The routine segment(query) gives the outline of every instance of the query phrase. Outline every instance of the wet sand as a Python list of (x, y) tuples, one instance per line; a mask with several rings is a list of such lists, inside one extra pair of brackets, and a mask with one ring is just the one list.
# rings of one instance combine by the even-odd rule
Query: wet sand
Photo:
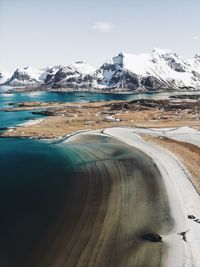
[(92, 267), (124, 267), (128, 266), (137, 267), (157, 267), (164, 266), (164, 262), (167, 251), (166, 241), (156, 243), (143, 240), (142, 236), (147, 233), (156, 233), (162, 236), (170, 232), (173, 226), (168, 200), (162, 178), (152, 159), (140, 151), (107, 137), (102, 137), (82, 135), (71, 138), (68, 143), (62, 144), (63, 148), (70, 144), (78, 161), (70, 177), (70, 187), (63, 188), (65, 196), (57, 207), (56, 216), (49, 221), (37, 242), (24, 253), (17, 247), (18, 257), (14, 267)]

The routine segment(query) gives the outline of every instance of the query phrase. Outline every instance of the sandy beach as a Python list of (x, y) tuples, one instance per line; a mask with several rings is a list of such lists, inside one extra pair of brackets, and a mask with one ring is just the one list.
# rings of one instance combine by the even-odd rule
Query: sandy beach
[[(5, 110), (5, 112), (28, 109), (37, 112), (37, 108), (46, 107), (43, 111), (48, 117), (31, 121), (7, 131), (1, 132), (1, 137), (28, 137), (46, 139), (53, 139), (55, 143), (62, 139), (62, 147), (70, 145), (79, 161), (71, 175), (71, 181), (70, 190), (59, 205), (56, 215), (42, 234), (38, 242), (24, 255), (19, 253), (19, 266), (58, 267), (93, 266), (98, 267), (111, 266), (122, 267), (126, 266), (143, 267), (199, 266), (200, 258), (198, 253), (200, 238), (199, 232), (200, 226), (200, 179), (199, 175), (200, 153), (199, 111), (198, 102), (179, 103), (179, 108), (177, 112), (173, 110), (177, 105), (177, 101), (171, 102), (160, 101), (144, 101), (136, 102), (114, 101), (107, 103), (101, 102), (64, 104), (30, 103), (21, 105)], [(150, 235), (155, 235), (160, 239), (157, 243), (145, 238)]]
[[(200, 239), (199, 231), (200, 227), (199, 222), (200, 214), (199, 210), (200, 206), (200, 198), (198, 189), (199, 179), (199, 175), (194, 176), (193, 169), (195, 162), (188, 162), (184, 165), (186, 162), (186, 155), (180, 155), (183, 151), (177, 146), (174, 147), (172, 152), (172, 148), (169, 141), (163, 146), (152, 137), (146, 136), (145, 140), (141, 137), (140, 133), (144, 130), (132, 129), (118, 128), (106, 129), (105, 133), (139, 149), (140, 149), (152, 158), (156, 163), (161, 173), (166, 188), (172, 214), (175, 223), (171, 234), (166, 238), (169, 249), (168, 257), (165, 262), (164, 266), (188, 266), (198, 266), (200, 262), (200, 259), (198, 251)], [(191, 130), (187, 131), (183, 131), (181, 135), (191, 134)], [(155, 134), (155, 128), (152, 132), (150, 128), (148, 133)], [(185, 240), (182, 239), (180, 233), (184, 234)], [(187, 144), (184, 152), (187, 153)], [(189, 144), (190, 140), (188, 137), (187, 141)], [(190, 152), (189, 157), (192, 152)]]
[[(200, 200), (198, 183), (199, 177), (196, 169), (192, 172), (193, 167), (192, 160), (187, 162), (181, 154), (188, 153), (188, 158), (198, 151), (198, 146), (194, 145), (186, 146), (181, 142), (174, 139), (177, 135), (181, 138), (187, 134), (191, 137), (199, 132), (190, 128), (168, 129), (151, 129), (123, 128), (115, 127), (102, 130), (78, 133), (64, 139), (60, 145), (64, 151), (69, 145), (78, 160), (71, 175), (70, 188), (66, 189), (66, 194), (58, 205), (56, 216), (50, 221), (38, 240), (26, 255), (20, 254), (20, 247), (18, 257), (18, 266), (36, 266), (40, 267), (50, 266), (54, 267), (91, 266), (132, 266), (137, 267), (150, 266), (167, 267), (198, 266), (200, 261), (199, 252), (200, 230)], [(145, 239), (145, 235), (158, 235), (162, 239), (157, 242)], [(166, 132), (175, 133), (170, 140), (162, 136)]]
[(58, 1), (48, 0), (0, 0), (0, 49), (1, 53), (0, 70), (0, 267), (200, 267), (200, 1), (166, 1), (130, 0), (126, 1), (106, 0), (64, 0)]
[[(106, 266), (141, 266), (158, 267), (163, 265), (168, 253), (168, 246), (165, 240), (166, 236), (170, 233), (174, 226), (174, 220), (172, 217), (164, 184), (161, 175), (152, 159), (139, 150), (105, 136), (81, 134), (67, 139), (63, 146), (74, 145), (74, 152), (79, 155), (81, 164), (76, 166), (76, 170), (72, 174), (73, 179), (71, 183), (70, 193), (63, 203), (62, 207), (54, 220), (50, 224), (45, 234), (41, 236), (40, 243), (35, 246), (30, 254), (21, 266), (36, 266), (40, 267), (51, 266), (61, 266), (66, 267), (81, 266), (97, 266), (101, 267)], [(162, 242), (154, 242), (144, 239), (145, 234), (158, 234), (163, 238)]]

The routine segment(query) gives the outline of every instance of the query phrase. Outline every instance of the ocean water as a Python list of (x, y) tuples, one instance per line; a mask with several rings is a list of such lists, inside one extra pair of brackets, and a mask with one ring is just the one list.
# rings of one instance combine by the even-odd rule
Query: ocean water
[(83, 161), (77, 150), (76, 144), (71, 145), (67, 145), (60, 143), (53, 144), (35, 140), (14, 138), (10, 139), (4, 138), (0, 140), (0, 267), (23, 267), (28, 266), (24, 263), (31, 252), (35, 247), (39, 246), (41, 237), (46, 235), (46, 231), (56, 220), (60, 210), (73, 190), (72, 186), (76, 178), (73, 171), (78, 170), (78, 165), (82, 166)]
[[(96, 136), (87, 136), (83, 137), (73, 137), (71, 141), (65, 143), (61, 142), (47, 143), (40, 141), (28, 139), (0, 139), (0, 258), (0, 267), (43, 267), (58, 266), (59, 260), (65, 258), (65, 267), (76, 266), (76, 261), (81, 258), (82, 250), (87, 243), (98, 239), (101, 232), (101, 226), (108, 230), (104, 233), (113, 233), (107, 234), (103, 243), (105, 249), (102, 258), (106, 266), (120, 266), (120, 260), (124, 257), (125, 261), (137, 258), (147, 266), (147, 262), (157, 260), (158, 264), (153, 266), (160, 266), (160, 248), (162, 244), (157, 245), (157, 251), (152, 247), (150, 243), (145, 245), (146, 253), (144, 252), (141, 239), (137, 236), (150, 231), (156, 232), (169, 231), (173, 224), (168, 206), (168, 202), (162, 180), (151, 159), (138, 150), (129, 147), (108, 137)], [(90, 256), (97, 243), (92, 246), (88, 246)], [(153, 251), (152, 258), (145, 257), (148, 251)], [(132, 249), (141, 243), (141, 248)], [(130, 237), (133, 243), (130, 247)], [(101, 260), (96, 266), (101, 266)], [(115, 257), (110, 258), (113, 252)], [(127, 246), (125, 251), (122, 249)]]
[(66, 149), (66, 156), (64, 157), (57, 147), (52, 145), (28, 139), (0, 139), (0, 228), (0, 266), (17, 266), (23, 255), (25, 255), (38, 239), (41, 232), (44, 232), (49, 220), (52, 220), (55, 215), (59, 205), (62, 201), (63, 196), (67, 191), (70, 186), (70, 172), (73, 168), (75, 161), (71, 152)]
[[(66, 93), (42, 92), (15, 93), (9, 93), (6, 91), (10, 88), (4, 87), (0, 87), (0, 108), (10, 107), (9, 103), (26, 102), (39, 101), (44, 102), (42, 101), (61, 102), (75, 102), (98, 101), (121, 100), (129, 99), (131, 97), (127, 95), (98, 94), (92, 93), (84, 93), (75, 92), (77, 93), (70, 92)], [(31, 111), (7, 112), (0, 111), (0, 129), (17, 125), (27, 121), (28, 120), (40, 118), (43, 116), (39, 115), (33, 114)]]
[[(0, 263), (0, 267), (20, 267), (35, 266), (49, 267), (52, 263), (39, 265), (40, 259), (39, 253), (47, 248), (50, 252), (47, 257), (51, 257), (51, 249), (48, 244), (51, 238), (56, 239), (65, 237), (65, 246), (68, 246), (68, 237), (71, 233), (69, 229), (75, 225), (77, 219), (82, 214), (82, 209), (87, 211), (87, 207), (82, 206), (89, 191), (91, 196), (91, 214), (95, 214), (97, 205), (104, 199), (104, 189), (106, 198), (111, 189), (107, 188), (112, 180), (120, 174), (118, 170), (122, 168), (126, 174), (125, 179), (129, 179), (136, 170), (130, 166), (136, 165), (136, 169), (144, 170), (143, 155), (138, 163), (137, 161), (140, 155), (127, 153), (127, 148), (113, 143), (107, 138), (99, 137), (95, 139), (91, 138), (72, 143), (47, 143), (35, 140), (14, 138), (10, 139), (4, 138), (0, 140)], [(5, 88), (0, 88), (0, 108), (9, 107), (9, 103), (28, 101), (49, 101), (70, 102), (124, 100), (130, 100), (144, 97), (148, 98), (163, 97), (163, 95), (146, 94), (140, 95), (124, 95), (81, 93), (49, 93), (45, 92), (23, 93), (7, 93)], [(0, 128), (14, 126), (31, 119), (36, 119), (42, 116), (33, 114), (29, 111), (9, 112), (0, 111)], [(94, 226), (89, 224), (87, 230), (83, 235), (84, 240), (90, 236), (90, 230)], [(152, 213), (156, 219), (158, 201), (156, 198), (155, 209)], [(154, 173), (154, 165), (149, 161), (150, 173)], [(157, 176), (155, 189), (159, 188), (159, 173)], [(163, 218), (161, 213), (160, 228), (163, 224)], [(105, 178), (105, 186), (100, 183)], [(126, 197), (130, 199), (130, 191)], [(120, 255), (120, 251), (116, 251), (116, 255)], [(148, 170), (143, 174), (148, 176)], [(131, 220), (129, 225), (135, 225)], [(118, 177), (119, 184), (122, 179)], [(66, 253), (62, 248), (61, 253)], [(96, 183), (92, 183), (94, 177)], [(85, 222), (77, 222), (81, 225)], [(132, 185), (133, 191), (136, 186)], [(63, 237), (62, 231), (66, 232)], [(62, 232), (58, 234), (60, 228)], [(94, 234), (98, 233), (94, 229)], [(161, 197), (165, 196), (162, 192)], [(106, 208), (103, 206), (102, 211)]]
[(42, 101), (63, 102), (78, 102), (99, 101), (120, 100), (124, 100), (131, 99), (131, 95), (123, 94), (122, 95), (116, 94), (108, 94), (83, 92), (43, 92), (45, 91), (40, 92), (36, 92), (8, 93), (0, 88), (0, 107), (8, 107), (8, 103), (25, 102), (38, 101)]
[[(149, 93), (137, 94), (110, 94), (82, 92), (67, 92), (63, 93), (59, 92), (30, 92), (8, 93), (8, 87), (0, 87), (0, 109), (3, 108), (10, 107), (9, 103), (26, 102), (38, 101), (63, 102), (78, 102), (99, 101), (122, 100), (129, 100), (145, 98), (151, 99), (156, 98), (165, 98), (170, 94), (166, 93), (148, 94)], [(0, 111), (0, 129), (2, 128), (11, 127), (22, 123), (28, 120), (35, 119), (42, 117), (41, 115), (35, 115), (30, 112), (32, 111), (8, 112)]]
[(27, 111), (13, 112), (4, 112), (0, 111), (0, 132), (3, 129), (14, 126), (18, 125), (25, 122), (29, 120), (35, 119), (43, 117), (43, 116), (37, 114), (35, 115), (32, 114), (31, 111)]
[[(117, 95), (105, 94), (83, 93), (53, 93), (49, 92), (17, 93), (6, 93), (5, 88), (3, 91), (0, 87), (0, 108), (10, 107), (9, 103), (25, 102), (38, 101), (67, 102), (73, 102), (96, 101), (103, 101), (128, 99), (131, 97), (127, 95)], [(0, 111), (0, 129), (17, 125), (22, 123), (28, 120), (40, 118), (43, 116), (39, 115), (35, 115), (30, 111), (7, 112)]]

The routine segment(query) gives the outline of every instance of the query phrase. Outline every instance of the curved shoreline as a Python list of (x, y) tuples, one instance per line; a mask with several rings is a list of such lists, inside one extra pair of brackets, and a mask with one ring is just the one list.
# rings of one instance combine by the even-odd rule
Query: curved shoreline
[[(133, 128), (110, 128), (102, 131), (100, 130), (85, 132), (77, 132), (62, 139), (62, 142), (76, 142), (76, 140), (89, 134), (92, 138), (93, 135), (111, 136), (113, 138), (136, 148), (142, 151), (153, 159), (156, 163), (157, 167), (161, 172), (162, 178), (166, 188), (172, 214), (172, 215), (175, 220), (175, 225), (171, 232), (164, 236), (164, 240), (168, 248), (168, 253), (163, 258), (162, 266), (170, 267), (176, 264), (177, 267), (182, 267), (184, 263), (187, 266), (198, 266), (200, 259), (198, 255), (198, 244), (200, 237), (198, 232), (200, 226), (187, 218), (188, 214), (195, 214), (196, 218), (200, 218), (199, 208), (200, 206), (200, 200), (199, 196), (188, 178), (188, 173), (179, 161), (160, 147), (157, 146), (143, 140), (139, 133), (143, 129), (137, 129), (135, 134)], [(189, 203), (185, 203), (185, 199), (189, 199)], [(184, 240), (182, 234), (185, 236), (186, 242)]]
[[(33, 254), (27, 260), (25, 266), (52, 267), (57, 266), (69, 267), (78, 266), (92, 266), (99, 267), (108, 266), (113, 267), (136, 266), (141, 266), (158, 267), (162, 266), (168, 250), (165, 240), (165, 236), (173, 227), (173, 219), (171, 216), (164, 185), (159, 171), (150, 157), (146, 155), (141, 151), (137, 149), (115, 140), (111, 137), (82, 134), (78, 134), (68, 139), (66, 143), (60, 144), (63, 148), (68, 145), (79, 158), (79, 164), (75, 165), (75, 171), (72, 175), (72, 183), (71, 192), (54, 222), (40, 242), (39, 246), (35, 249)], [(147, 240), (143, 240), (143, 235), (153, 233), (163, 236), (163, 242), (152, 242)]]
[[(170, 134), (173, 138), (185, 136), (187, 131), (192, 141), (196, 142), (192, 134), (199, 134), (195, 130), (187, 129), (154, 129), (150, 130), (139, 128), (111, 128), (103, 130), (76, 132), (61, 139), (56, 139), (49, 141), (64, 148), (68, 144), (72, 147), (74, 152), (79, 159), (79, 163), (76, 167), (75, 173), (72, 177), (73, 184), (72, 191), (63, 203), (54, 221), (50, 222), (50, 227), (44, 235), (40, 237), (40, 242), (22, 266), (54, 267), (93, 266), (97, 267), (112, 266), (147, 266), (167, 267), (198, 266), (200, 262), (199, 250), (200, 232), (199, 234), (200, 225), (187, 217), (191, 215), (200, 218), (200, 197), (188, 178), (190, 174), (176, 157), (158, 144), (145, 141), (140, 134), (148, 131), (154, 135)], [(164, 242), (156, 243), (141, 240), (142, 234), (157, 233), (162, 236)], [(147, 179), (148, 175), (156, 177), (153, 181)]]
[[(152, 158), (156, 163), (160, 171), (164, 181), (169, 199), (172, 215), (175, 220), (175, 227), (173, 230), (171, 235), (167, 239), (170, 251), (164, 266), (169, 267), (174, 265), (179, 266), (199, 266), (200, 262), (199, 247), (200, 235), (199, 231), (200, 227), (197, 223), (188, 218), (188, 214), (195, 214), (196, 218), (200, 218), (200, 197), (193, 185), (188, 177), (190, 174), (179, 161), (178, 159), (162, 148), (158, 145), (147, 142), (139, 135), (139, 131), (135, 133), (133, 129), (116, 128), (114, 129), (109, 129), (105, 130), (105, 133), (117, 139), (141, 150)], [(180, 235), (178, 238), (177, 233), (182, 233), (185, 232), (187, 237), (187, 242), (181, 241)]]

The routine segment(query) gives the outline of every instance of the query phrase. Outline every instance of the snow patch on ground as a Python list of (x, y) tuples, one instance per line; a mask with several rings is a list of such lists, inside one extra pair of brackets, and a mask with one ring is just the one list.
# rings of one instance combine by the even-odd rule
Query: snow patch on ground
[[(187, 267), (194, 266), (200, 266), (200, 255), (199, 251), (200, 237), (200, 224), (197, 223), (187, 218), (188, 214), (193, 214), (196, 218), (200, 218), (200, 197), (191, 183), (187, 172), (177, 159), (158, 146), (145, 142), (135, 131), (135, 129), (121, 128), (112, 128), (104, 130), (104, 133), (110, 136), (137, 148), (141, 150), (152, 158), (158, 167), (162, 175), (165, 184), (169, 199), (172, 215), (175, 220), (175, 226), (172, 232), (164, 237), (164, 241), (168, 244), (169, 250), (165, 266), (168, 267), (174, 266), (178, 267), (187, 266)], [(187, 242), (184, 241), (178, 233), (184, 232), (187, 231), (186, 236)], [(183, 128), (176, 131), (184, 133), (189, 129), (187, 128)], [(167, 131), (167, 129), (158, 129), (162, 131)], [(150, 129), (153, 133), (156, 129)], [(170, 131), (174, 131), (171, 128)], [(191, 132), (190, 128), (188, 132)]]
[(173, 128), (133, 128), (133, 132), (138, 133), (143, 133), (150, 134), (156, 136), (162, 136), (170, 138), (175, 140), (184, 142), (188, 142), (195, 145), (200, 146), (200, 133), (199, 131), (188, 126), (183, 126), (185, 127)]

